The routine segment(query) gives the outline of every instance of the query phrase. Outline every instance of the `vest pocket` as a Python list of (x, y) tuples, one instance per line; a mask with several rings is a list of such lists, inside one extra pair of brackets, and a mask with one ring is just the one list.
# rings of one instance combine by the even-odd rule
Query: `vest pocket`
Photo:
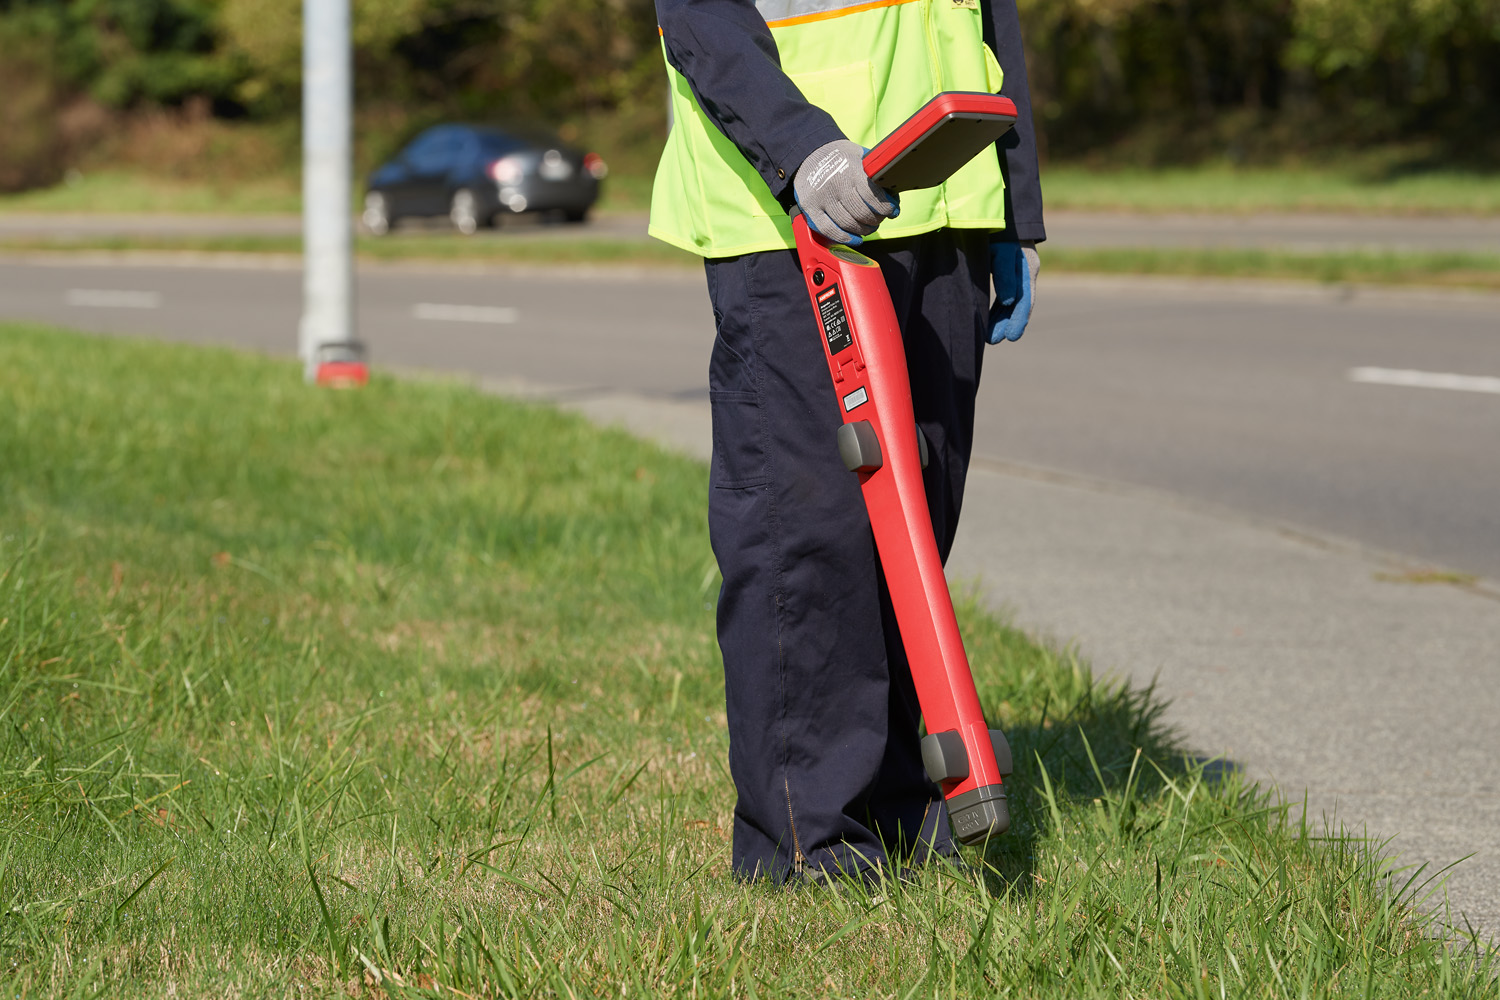
[[(808, 102), (828, 112), (849, 139), (866, 147), (871, 146), (883, 136), (877, 133), (877, 103), (872, 78), (872, 64), (867, 60), (829, 69), (789, 75)], [(763, 204), (757, 204), (751, 214), (763, 217), (771, 216)]]
[(985, 64), (986, 76), (986, 90), (991, 94), (999, 93), (1003, 85), (1004, 78), (1003, 71), (995, 55), (988, 44), (982, 45)]
[(828, 112), (848, 138), (868, 147), (882, 137), (874, 134), (876, 123), (876, 104), (871, 61), (865, 60), (834, 68), (790, 75), (807, 101)]

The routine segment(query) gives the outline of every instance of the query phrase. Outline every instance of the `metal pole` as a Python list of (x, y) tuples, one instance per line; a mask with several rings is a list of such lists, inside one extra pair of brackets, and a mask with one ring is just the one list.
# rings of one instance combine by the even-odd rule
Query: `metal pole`
[(316, 380), (320, 346), (333, 344), (354, 345), (351, 193), (352, 155), (352, 61), (349, 0), (303, 0), (303, 151), (304, 309), (299, 332), (299, 351), (308, 381)]

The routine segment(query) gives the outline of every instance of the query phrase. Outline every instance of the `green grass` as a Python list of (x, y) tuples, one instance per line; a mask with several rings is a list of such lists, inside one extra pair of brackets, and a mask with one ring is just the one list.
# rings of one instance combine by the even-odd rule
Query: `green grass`
[(200, 180), (157, 176), (133, 171), (102, 171), (76, 175), (68, 182), (48, 188), (0, 196), (0, 212), (157, 213), (220, 214), (300, 213), (300, 182), (294, 173), (253, 180), (240, 178), (220, 184)]
[[(301, 212), (300, 179), (296, 172), (283, 172), (257, 179), (238, 178), (221, 183), (201, 179), (158, 176), (140, 172), (117, 170), (74, 175), (68, 182), (48, 188), (0, 196), (0, 212), (75, 213), (161, 213), (223, 215), (250, 215)], [(649, 206), (651, 177), (620, 174), (605, 180), (597, 210), (604, 213), (645, 211)], [(357, 184), (356, 204), (364, 189)]]
[(1420, 171), (1395, 174), (1360, 170), (1310, 167), (1249, 168), (1210, 166), (1183, 168), (1100, 170), (1065, 164), (1049, 164), (1043, 172), (1044, 195), (1048, 209), (1182, 213), (1326, 212), (1356, 214), (1449, 214), (1471, 216), (1500, 214), (1500, 174), (1453, 171)]
[[(1152, 169), (1110, 169), (1063, 163), (1048, 164), (1042, 174), (1048, 208), (1104, 211), (1241, 213), (1323, 211), (1338, 213), (1500, 215), (1500, 174), (1446, 170), (1397, 171), (1351, 159), (1349, 166), (1234, 167), (1221, 165)], [(0, 211), (71, 212), (166, 212), (236, 214), (300, 211), (300, 191), (295, 173), (230, 184), (150, 176), (139, 172), (107, 171), (77, 176), (72, 184), (0, 197)], [(642, 212), (650, 206), (650, 174), (615, 171), (605, 183), (599, 209), (603, 212)]]
[[(1187, 277), (1248, 278), (1328, 283), (1500, 290), (1500, 255), (1463, 252), (1334, 251), (1311, 253), (1282, 250), (1150, 248), (1068, 249), (1049, 246), (1042, 252), (1046, 273), (1173, 275)], [(357, 253), (366, 260), (552, 264), (610, 264), (697, 268), (697, 257), (656, 241), (581, 236), (513, 239), (504, 233), (472, 239), (459, 238), (450, 233), (434, 232), (357, 238)], [(77, 238), (0, 238), (0, 252), (68, 251), (230, 253), (301, 253), (298, 237), (255, 236), (185, 237), (88, 236)]]
[(1037, 646), (967, 604), (961, 612), (982, 698), (1017, 750), (1012, 832), (973, 859), (978, 875), (926, 870), (916, 882), (834, 892), (736, 884), (726, 872), (732, 799), (712, 605), (717, 583), (704, 529), (705, 468), (566, 414), (487, 398), (461, 386), (376, 380), (367, 391), (340, 393), (304, 388), (291, 363), (8, 324), (0, 327), (0, 952), (7, 996), (296, 996), (1193, 997), (1495, 997), (1494, 963), (1434, 936), (1442, 929), (1381, 888), (1384, 865), (1358, 840), (1319, 837), (1234, 776), (1211, 782), (1162, 732), (1152, 697), (1096, 681), (1073, 657)]
[(1046, 271), (1103, 274), (1150, 274), (1192, 277), (1249, 278), (1344, 284), (1445, 287), (1500, 291), (1500, 254), (1457, 252), (1335, 251), (1307, 253), (1292, 251), (1220, 248), (1207, 249), (1141, 248), (1073, 249), (1047, 246), (1042, 252)]
[[(360, 258), (379, 261), (494, 262), (545, 264), (619, 264), (701, 268), (700, 258), (655, 240), (578, 236), (511, 237), (503, 233), (463, 239), (450, 231), (398, 233), (384, 237), (357, 236), (354, 246)], [(301, 237), (244, 235), (230, 236), (87, 236), (0, 238), (0, 252), (70, 251), (301, 254)]]

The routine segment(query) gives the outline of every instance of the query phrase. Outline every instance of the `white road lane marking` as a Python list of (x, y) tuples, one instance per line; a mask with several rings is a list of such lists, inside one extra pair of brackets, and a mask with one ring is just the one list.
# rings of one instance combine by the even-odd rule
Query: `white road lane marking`
[(66, 299), (69, 306), (93, 308), (154, 309), (161, 307), (162, 297), (159, 292), (103, 289), (71, 289), (67, 292)]
[(1349, 371), (1347, 376), (1350, 381), (1358, 383), (1496, 394), (1500, 394), (1500, 377), (1480, 376), (1373, 367), (1357, 367)]
[(517, 322), (519, 314), (517, 309), (509, 307), (432, 303), (419, 303), (413, 308), (412, 317), (421, 320), (490, 324), (511, 324)]

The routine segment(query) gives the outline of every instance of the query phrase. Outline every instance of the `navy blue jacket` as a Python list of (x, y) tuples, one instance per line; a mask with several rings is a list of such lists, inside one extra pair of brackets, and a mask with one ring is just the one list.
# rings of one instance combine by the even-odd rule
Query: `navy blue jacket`
[[(686, 78), (707, 117), (739, 148), (783, 205), (791, 206), (794, 173), (810, 153), (827, 142), (846, 138), (828, 113), (808, 103), (782, 69), (773, 35), (751, 0), (655, 0), (668, 62)], [(1020, 113), (1015, 128), (997, 144), (1001, 166), (1007, 182), (1006, 194), (1009, 229), (997, 239), (1044, 241), (1043, 211), (1030, 98), (1016, 0), (981, 0), (984, 17), (984, 35), (1005, 73), (1001, 93), (1014, 101)]]

